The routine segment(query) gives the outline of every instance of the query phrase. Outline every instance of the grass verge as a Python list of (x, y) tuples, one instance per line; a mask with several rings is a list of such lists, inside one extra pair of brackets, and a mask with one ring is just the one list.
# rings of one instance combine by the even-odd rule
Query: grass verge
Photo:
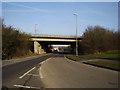
[(92, 61), (90, 62), (86, 62), (84, 63), (96, 66), (110, 69), (120, 71), (119, 69), (118, 62), (117, 61), (113, 62), (106, 62), (96, 61)]
[(75, 55), (67, 54), (66, 57), (75, 61), (84, 60), (90, 60), (87, 58), (80, 58), (80, 57)]
[(89, 56), (97, 58), (106, 59), (115, 60), (119, 60), (120, 58), (120, 52), (119, 54), (120, 50), (112, 50), (99, 54), (90, 54), (85, 56)]

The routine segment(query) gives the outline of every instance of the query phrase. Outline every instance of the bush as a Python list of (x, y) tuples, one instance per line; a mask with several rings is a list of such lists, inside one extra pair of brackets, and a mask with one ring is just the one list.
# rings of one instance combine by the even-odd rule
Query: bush
[(99, 53), (109, 50), (113, 50), (118, 49), (118, 39), (119, 33), (110, 31), (110, 30), (104, 28), (99, 26), (94, 26), (96, 27), (88, 27), (84, 33), (83, 35), (82, 46), (82, 47), (84, 51), (84, 53)]
[(7, 27), (8, 26), (3, 25), (2, 30), (2, 58), (5, 59), (12, 59), (12, 57), (21, 56), (26, 55), (28, 52), (30, 47), (30, 43), (29, 38), (30, 40), (30, 35), (23, 33), (16, 29), (11, 26)]

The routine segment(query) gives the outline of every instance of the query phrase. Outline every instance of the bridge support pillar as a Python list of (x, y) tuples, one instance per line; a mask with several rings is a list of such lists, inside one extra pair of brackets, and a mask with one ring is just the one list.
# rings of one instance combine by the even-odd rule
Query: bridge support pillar
[(44, 49), (42, 49), (42, 47), (39, 42), (35, 41), (34, 42), (34, 53), (39, 54), (41, 54), (45, 53)]

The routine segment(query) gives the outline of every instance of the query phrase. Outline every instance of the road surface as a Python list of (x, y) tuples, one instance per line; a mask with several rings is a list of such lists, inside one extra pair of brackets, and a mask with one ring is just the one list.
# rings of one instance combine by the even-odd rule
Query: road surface
[(44, 88), (117, 88), (118, 86), (118, 72), (116, 71), (100, 68), (88, 65), (78, 62), (73, 61), (65, 58), (64, 55), (44, 55), (46, 56), (41, 56), (41, 57), (30, 60), (28, 60), (21, 62), (8, 65), (2, 67), (3, 72), (2, 76), (3, 80), (3, 85), (8, 87), (11, 88), (33, 88), (37, 89)]
[(116, 71), (100, 68), (94, 66), (88, 65), (78, 62), (72, 61), (63, 57), (52, 57), (50, 58), (44, 62), (42, 64), (40, 68), (41, 68), (39, 72), (41, 73), (43, 83), (46, 88), (117, 88), (118, 86), (118, 72)]
[[(39, 76), (39, 70), (38, 72), (40, 65), (39, 63), (43, 61), (52, 56), (55, 56), (53, 55), (45, 55), (43, 56), (29, 60), (24, 61), (24, 60), (21, 62), (16, 63), (3, 66), (2, 69), (2, 80), (3, 86), (6, 86), (10, 88), (16, 88), (24, 86), (28, 86), (29, 89), (29, 86), (35, 88), (42, 88), (43, 86)], [(23, 74), (28, 73), (25, 75)], [(30, 73), (28, 72), (29, 70), (30, 72)], [(23, 76), (22, 77), (22, 78), (19, 77)]]

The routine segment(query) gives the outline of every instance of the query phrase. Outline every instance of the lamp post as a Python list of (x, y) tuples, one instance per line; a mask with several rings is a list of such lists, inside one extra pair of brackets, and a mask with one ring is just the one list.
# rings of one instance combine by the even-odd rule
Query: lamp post
[(35, 24), (35, 35), (34, 46), (34, 53), (37, 53), (37, 45), (36, 42), (37, 44), (36, 37), (36, 28), (37, 24)]
[(36, 40), (36, 33), (37, 29), (36, 31), (37, 24), (35, 24), (35, 42)]
[(74, 13), (74, 14), (76, 17), (76, 56), (78, 56), (78, 46), (77, 33), (77, 13)]

